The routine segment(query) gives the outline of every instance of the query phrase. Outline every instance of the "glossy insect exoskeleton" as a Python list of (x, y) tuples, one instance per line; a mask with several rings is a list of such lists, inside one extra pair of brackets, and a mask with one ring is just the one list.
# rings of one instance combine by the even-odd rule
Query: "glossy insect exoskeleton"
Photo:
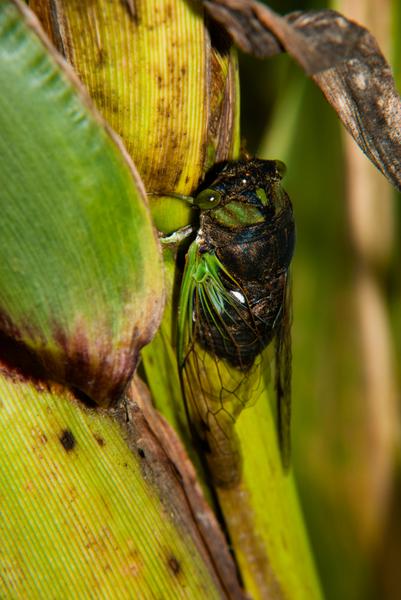
[(288, 271), (293, 253), (295, 236), (292, 206), (288, 196), (280, 185), (285, 166), (279, 161), (252, 159), (227, 163), (218, 174), (212, 184), (193, 198), (193, 205), (200, 209), (199, 226), (196, 238), (188, 250), (180, 297), (178, 356), (184, 375), (184, 390), (189, 406), (190, 419), (199, 437), (207, 444), (215, 479), (225, 486), (238, 480), (239, 471), (233, 467), (239, 453), (234, 440), (233, 424), (251, 395), (248, 383), (256, 359), (274, 338), (276, 342), (276, 386), (279, 427), (284, 463), (288, 462), (290, 374), (289, 297)]

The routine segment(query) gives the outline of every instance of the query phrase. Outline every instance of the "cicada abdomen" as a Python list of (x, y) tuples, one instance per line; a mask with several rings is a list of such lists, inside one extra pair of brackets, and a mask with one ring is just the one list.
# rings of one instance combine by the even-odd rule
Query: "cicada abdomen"
[(276, 388), (278, 400), (279, 429), (284, 463), (288, 462), (289, 448), (290, 383), (290, 355), (288, 285), (288, 271), (294, 248), (294, 225), (291, 202), (281, 186), (283, 165), (277, 161), (254, 159), (227, 163), (210, 187), (200, 192), (194, 199), (194, 205), (200, 209), (200, 225), (196, 239), (191, 245), (187, 254), (180, 296), (179, 311), (178, 356), (190, 424), (203, 444), (210, 470), (216, 485), (233, 486), (241, 479), (241, 453), (235, 432), (235, 423), (243, 408), (255, 401), (263, 384), (260, 372), (261, 352), (276, 338)]

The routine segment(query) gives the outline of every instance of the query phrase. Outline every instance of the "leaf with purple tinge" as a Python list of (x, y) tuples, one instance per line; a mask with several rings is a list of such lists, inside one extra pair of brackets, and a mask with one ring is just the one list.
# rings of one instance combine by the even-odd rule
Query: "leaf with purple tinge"
[(152, 337), (160, 321), (164, 296), (161, 258), (142, 183), (122, 144), (95, 110), (76, 78), (43, 37), (38, 23), (22, 3), (2, 2), (0, 6), (0, 191), (1, 220), (0, 225), (0, 312), (1, 360), (31, 376), (60, 381), (81, 391), (97, 404), (107, 405), (117, 400), (126, 387), (135, 368), (139, 351)]

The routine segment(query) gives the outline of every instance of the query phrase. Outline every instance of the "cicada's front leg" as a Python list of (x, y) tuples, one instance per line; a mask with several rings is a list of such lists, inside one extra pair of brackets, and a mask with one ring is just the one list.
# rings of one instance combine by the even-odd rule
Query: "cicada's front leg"
[[(163, 233), (159, 232), (159, 239), (163, 246), (167, 247), (174, 246), (178, 246), (181, 242), (189, 237), (195, 230), (192, 225), (187, 225), (177, 230), (170, 234), (166, 235)], [(161, 195), (166, 197), (175, 198), (183, 201), (192, 206), (193, 204), (193, 197), (185, 195), (174, 193), (170, 193), (156, 194), (150, 193), (147, 195), (151, 196), (155, 195), (159, 196)]]
[(179, 245), (182, 241), (186, 239), (193, 234), (194, 230), (193, 225), (188, 225), (168, 235), (159, 234), (159, 239), (163, 246), (172, 246)]

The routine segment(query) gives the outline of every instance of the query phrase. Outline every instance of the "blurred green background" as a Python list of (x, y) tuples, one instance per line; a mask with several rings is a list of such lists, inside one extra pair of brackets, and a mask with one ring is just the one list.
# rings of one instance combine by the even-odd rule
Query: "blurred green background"
[[(362, 154), (345, 131), (320, 91), (286, 55), (263, 61), (240, 55), (242, 134), (248, 151), (261, 157), (283, 159), (289, 169), (284, 182), (293, 202), (297, 226), (297, 245), (293, 268), (293, 460), (306, 521), (326, 597), (330, 600), (401, 599), (401, 497), (399, 460), (400, 336), (401, 325), (400, 226), (400, 197)], [(376, 37), (396, 76), (397, 88), (401, 89), (401, 3), (378, 0), (344, 1), (328, 4), (315, 1), (265, 2), (279, 13), (316, 8), (334, 8), (369, 28)]]

